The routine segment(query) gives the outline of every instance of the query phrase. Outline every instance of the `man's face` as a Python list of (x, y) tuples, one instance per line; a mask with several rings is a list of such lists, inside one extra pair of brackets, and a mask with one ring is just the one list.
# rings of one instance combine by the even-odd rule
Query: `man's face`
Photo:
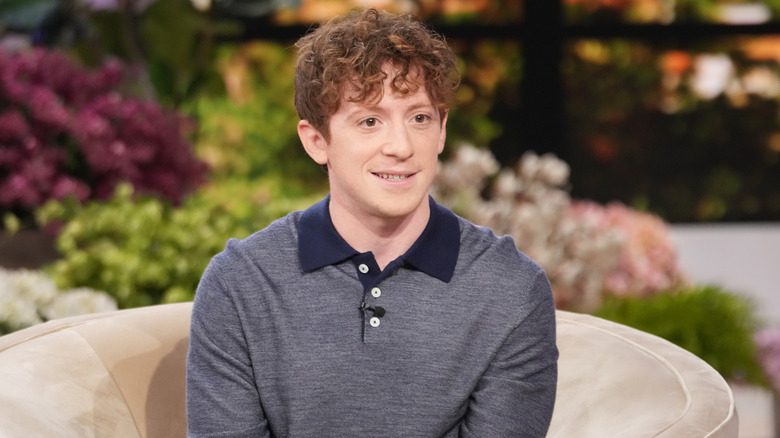
[[(378, 102), (349, 102), (346, 97), (355, 90), (348, 89), (337, 112), (330, 119), (330, 140), (325, 147), (321, 158), (313, 157), (321, 164), (327, 164), (331, 191), (331, 203), (367, 220), (374, 218), (402, 218), (419, 211), (427, 210), (427, 195), (435, 173), (438, 156), (443, 150), (446, 134), (446, 120), (441, 120), (438, 109), (433, 105), (422, 85), (415, 92), (404, 95), (393, 93), (388, 80), (385, 81), (383, 98)], [(389, 66), (385, 72), (394, 73)]]

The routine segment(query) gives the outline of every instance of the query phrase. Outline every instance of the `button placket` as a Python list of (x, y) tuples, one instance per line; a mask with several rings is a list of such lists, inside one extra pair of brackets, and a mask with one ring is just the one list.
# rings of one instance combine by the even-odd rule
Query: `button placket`
[(364, 319), (363, 320), (363, 342), (370, 342), (375, 341), (382, 331), (379, 327), (384, 323), (383, 318), (385, 314), (385, 310), (380, 304), (379, 299), (382, 294), (382, 290), (378, 286), (388, 274), (377, 266), (372, 254), (367, 253), (358, 255), (353, 261), (355, 267), (358, 272), (358, 278), (363, 287), (363, 297), (359, 307), (363, 310)]

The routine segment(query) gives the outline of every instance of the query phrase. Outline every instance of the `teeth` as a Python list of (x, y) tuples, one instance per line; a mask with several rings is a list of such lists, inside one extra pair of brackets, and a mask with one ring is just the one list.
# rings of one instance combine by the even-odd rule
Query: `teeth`
[(378, 176), (383, 179), (394, 181), (399, 181), (407, 179), (408, 177), (407, 175), (387, 174), (375, 174)]

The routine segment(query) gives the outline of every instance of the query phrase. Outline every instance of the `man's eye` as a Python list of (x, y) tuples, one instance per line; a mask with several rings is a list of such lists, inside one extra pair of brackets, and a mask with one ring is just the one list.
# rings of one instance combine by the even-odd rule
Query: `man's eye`
[(429, 120), (431, 118), (427, 115), (423, 114), (419, 114), (415, 116), (414, 120), (418, 123), (423, 123)]
[(376, 126), (377, 122), (378, 121), (374, 118), (368, 118), (363, 121), (363, 123), (364, 125), (370, 127)]

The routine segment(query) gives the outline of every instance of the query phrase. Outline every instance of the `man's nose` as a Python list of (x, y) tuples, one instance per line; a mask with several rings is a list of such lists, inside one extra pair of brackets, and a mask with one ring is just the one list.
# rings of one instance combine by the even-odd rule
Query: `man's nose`
[(408, 130), (403, 127), (391, 129), (392, 134), (384, 146), (383, 153), (397, 158), (403, 160), (407, 159), (413, 155), (414, 151), (412, 139)]

